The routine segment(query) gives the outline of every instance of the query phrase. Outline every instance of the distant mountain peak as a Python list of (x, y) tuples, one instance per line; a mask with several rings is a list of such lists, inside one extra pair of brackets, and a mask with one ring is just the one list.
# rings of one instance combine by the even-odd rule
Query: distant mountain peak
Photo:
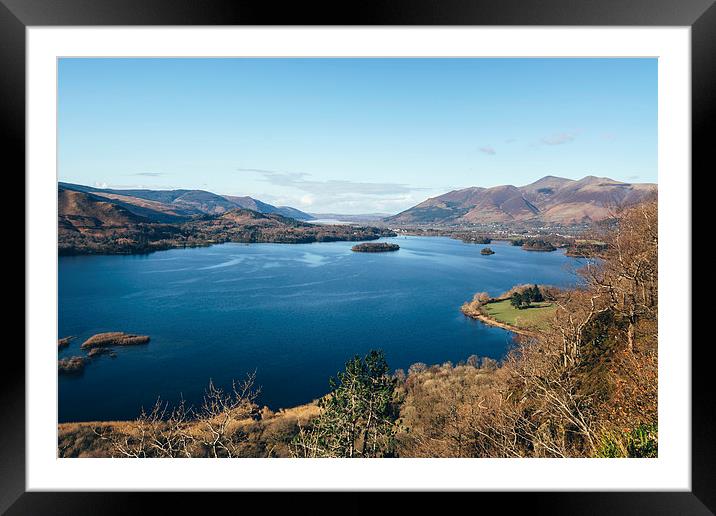
[(576, 182), (574, 180), (562, 177), (551, 175), (547, 175), (528, 185), (525, 185), (525, 187), (539, 187), (544, 185), (565, 184)]
[(608, 217), (614, 205), (627, 205), (643, 200), (657, 189), (655, 184), (624, 183), (605, 177), (589, 176), (576, 180), (548, 175), (526, 186), (501, 185), (489, 188), (472, 187), (453, 191), (428, 199), (413, 207), (385, 220), (389, 222), (409, 224), (473, 224), (521, 221), (537, 221), (567, 224), (598, 220)]
[(611, 182), (617, 182), (607, 177), (600, 177), (592, 175), (588, 175), (577, 181), (580, 182), (585, 182), (583, 183), (592, 182), (600, 182), (604, 181)]

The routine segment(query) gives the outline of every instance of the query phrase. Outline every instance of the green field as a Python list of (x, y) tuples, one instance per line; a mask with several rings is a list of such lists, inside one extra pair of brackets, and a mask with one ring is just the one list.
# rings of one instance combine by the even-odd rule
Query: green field
[(512, 306), (509, 299), (497, 302), (488, 303), (482, 307), (489, 316), (497, 321), (521, 328), (528, 329), (532, 328), (537, 329), (547, 329), (549, 321), (551, 321), (556, 310), (556, 306), (552, 303), (547, 302), (533, 303), (530, 308), (518, 309)]

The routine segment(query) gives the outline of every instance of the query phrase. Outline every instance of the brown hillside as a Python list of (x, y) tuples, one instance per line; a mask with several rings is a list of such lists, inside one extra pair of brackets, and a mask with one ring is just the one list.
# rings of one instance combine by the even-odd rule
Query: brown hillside
[(435, 223), (439, 224), (486, 223), (520, 221), (531, 221), (570, 224), (603, 220), (611, 215), (615, 208), (627, 206), (643, 201), (656, 192), (656, 184), (624, 183), (607, 178), (591, 176), (578, 180), (547, 176), (531, 184), (520, 187), (506, 185), (489, 188), (473, 187), (454, 191), (429, 199), (407, 210), (385, 220), (389, 222), (409, 224)]
[(60, 231), (81, 231), (85, 229), (97, 229), (126, 226), (149, 221), (144, 217), (137, 215), (122, 207), (91, 194), (66, 190), (59, 187), (58, 194), (58, 223)]

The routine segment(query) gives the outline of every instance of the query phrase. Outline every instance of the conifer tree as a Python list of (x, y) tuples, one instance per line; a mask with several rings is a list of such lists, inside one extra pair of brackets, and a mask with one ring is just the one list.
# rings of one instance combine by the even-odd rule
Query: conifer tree
[(523, 300), (523, 295), (519, 292), (514, 292), (511, 299), (511, 303), (515, 308), (519, 308), (522, 306)]
[(311, 428), (302, 428), (292, 443), (292, 451), (295, 456), (304, 457), (384, 457), (393, 455), (396, 412), (393, 402), (395, 380), (388, 375), (388, 368), (383, 351), (371, 351), (363, 358), (356, 356), (347, 362), (344, 371), (338, 373), (336, 379), (330, 378), (331, 392), (328, 396), (320, 400), (319, 405), (323, 410), (320, 416), (312, 421)]

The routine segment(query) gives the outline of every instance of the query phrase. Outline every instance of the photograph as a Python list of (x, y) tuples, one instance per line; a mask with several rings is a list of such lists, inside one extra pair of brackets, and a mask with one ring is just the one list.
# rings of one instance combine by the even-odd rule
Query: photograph
[[(694, 238), (708, 239), (708, 231), (692, 231), (709, 190), (699, 182), (713, 169), (716, 77), (716, 0), (469, 0), (267, 4), (237, 0), (182, 2), (166, 0), (0, 0), (0, 111), (8, 198), (25, 204), (5, 211), (24, 226), (22, 275), (7, 267), (7, 280), (24, 279), (24, 296), (8, 305), (24, 312), (24, 345), (6, 345), (6, 371), (0, 377), (0, 514), (127, 514), (157, 500), (165, 513), (227, 500), (230, 507), (285, 498), (294, 512), (336, 511), (322, 494), (398, 493), (385, 510), (409, 512), (429, 494), (462, 494), (482, 507), (487, 499), (530, 514), (716, 515), (716, 449), (710, 345), (693, 332), (708, 307), (693, 285)], [(315, 492), (322, 500), (308, 506), (302, 499)]]
[[(652, 57), (61, 57), (56, 58), (57, 458), (262, 458), (641, 459), (659, 460), (658, 345), (659, 320), (658, 225), (660, 59)], [(666, 245), (689, 251), (689, 239), (676, 234)], [(51, 336), (43, 352), (54, 368)]]

